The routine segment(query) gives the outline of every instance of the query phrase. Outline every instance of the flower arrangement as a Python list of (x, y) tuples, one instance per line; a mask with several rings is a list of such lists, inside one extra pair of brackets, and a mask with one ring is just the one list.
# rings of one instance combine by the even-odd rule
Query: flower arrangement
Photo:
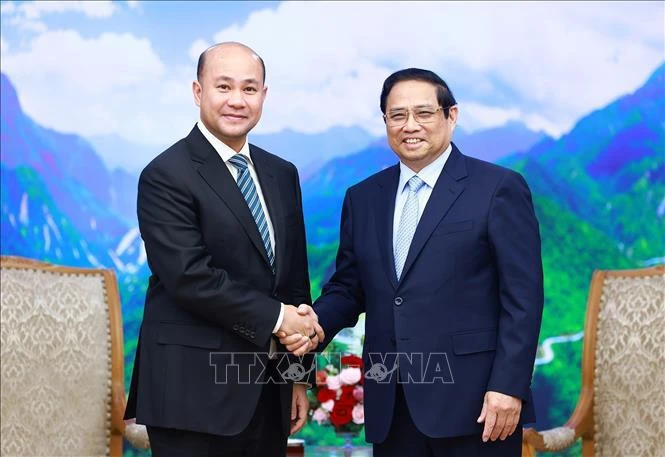
[(364, 424), (363, 384), (364, 378), (362, 370), (362, 359), (354, 355), (345, 355), (340, 358), (339, 368), (329, 364), (323, 369), (316, 372), (316, 384), (311, 391), (314, 398), (310, 398), (310, 406), (311, 420), (321, 425), (330, 423), (334, 428), (336, 433), (359, 433)]

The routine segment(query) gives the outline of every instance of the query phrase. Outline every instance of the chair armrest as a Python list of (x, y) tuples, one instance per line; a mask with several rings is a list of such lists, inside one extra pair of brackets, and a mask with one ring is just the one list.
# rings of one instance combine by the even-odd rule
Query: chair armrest
[(132, 420), (130, 421), (126, 421), (125, 427), (124, 434), (125, 439), (133, 446), (138, 449), (149, 449), (150, 447), (149, 436), (148, 438), (147, 430), (145, 425), (137, 424)]
[(145, 425), (136, 424), (134, 419), (128, 420), (122, 420), (126, 406), (126, 400), (124, 386), (121, 382), (114, 382), (112, 385), (113, 392), (112, 399), (112, 405), (114, 422), (112, 423), (113, 432), (123, 436), (132, 446), (138, 449), (150, 449), (149, 439)]
[(126, 401), (125, 400), (125, 393), (123, 383), (115, 381), (112, 384), (112, 402), (111, 407), (112, 413), (111, 415), (112, 421), (111, 425), (113, 434), (122, 435), (124, 434), (125, 424), (122, 419), (124, 414)]
[(593, 439), (594, 428), (593, 411), (593, 389), (592, 385), (587, 388), (584, 384), (585, 379), (583, 375), (583, 386), (576, 407), (569, 419), (563, 426), (540, 432), (531, 428), (525, 428), (523, 431), (523, 445), (540, 452), (557, 451), (568, 448), (574, 443), (576, 439), (581, 437), (586, 440)]
[(524, 429), (523, 441), (537, 451), (544, 452), (560, 451), (569, 447), (574, 443), (577, 437), (575, 429), (565, 426), (539, 432), (531, 428)]

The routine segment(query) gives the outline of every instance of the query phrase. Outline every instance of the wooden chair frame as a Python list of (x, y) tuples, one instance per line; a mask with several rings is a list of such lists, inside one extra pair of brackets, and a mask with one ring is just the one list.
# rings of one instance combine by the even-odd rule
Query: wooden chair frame
[[(582, 437), (582, 457), (595, 457), (594, 424), (593, 406), (594, 398), (594, 385), (596, 354), (597, 326), (603, 288), (606, 279), (619, 277), (624, 278), (647, 277), (665, 274), (665, 265), (660, 265), (647, 268), (628, 270), (598, 270), (593, 273), (589, 294), (584, 329), (584, 339), (582, 361), (582, 384), (579, 398), (573, 413), (563, 427), (574, 430), (574, 441)], [(523, 439), (523, 457), (532, 457), (536, 455), (536, 451), (551, 451), (560, 450), (549, 448), (545, 443), (545, 436), (553, 430), (540, 432), (530, 428), (525, 428)]]
[(111, 360), (112, 364), (111, 373), (111, 430), (109, 448), (110, 456), (116, 456), (121, 457), (123, 453), (123, 436), (125, 429), (123, 418), (126, 402), (124, 383), (124, 355), (122, 318), (117, 281), (114, 271), (109, 269), (82, 268), (62, 266), (16, 256), (0, 256), (0, 263), (2, 268), (21, 269), (31, 269), (50, 272), (79, 275), (102, 276), (103, 278), (108, 307), (111, 343)]

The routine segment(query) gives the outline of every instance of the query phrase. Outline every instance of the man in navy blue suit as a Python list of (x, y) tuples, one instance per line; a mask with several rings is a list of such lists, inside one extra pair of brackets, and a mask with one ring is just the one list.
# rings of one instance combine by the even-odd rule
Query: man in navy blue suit
[[(324, 345), (343, 328), (354, 326), (360, 313), (366, 312), (366, 333), (363, 350), (365, 370), (365, 420), (367, 440), (374, 443), (374, 457), (411, 456), (520, 456), (522, 424), (536, 420), (530, 387), (543, 307), (543, 286), (540, 237), (529, 188), (520, 173), (463, 155), (451, 140), (459, 112), (448, 85), (432, 71), (410, 68), (393, 73), (384, 83), (380, 101), (389, 143), (401, 162), (349, 188), (344, 199), (336, 270), (313, 307), (327, 335)], [(297, 336), (281, 338), (289, 349), (301, 354), (310, 348)]]

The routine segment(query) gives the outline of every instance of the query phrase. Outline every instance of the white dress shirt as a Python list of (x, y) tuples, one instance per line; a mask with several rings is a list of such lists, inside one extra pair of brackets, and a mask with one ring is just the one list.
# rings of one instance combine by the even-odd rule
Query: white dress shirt
[[(250, 175), (254, 182), (256, 189), (267, 223), (271, 245), (273, 249), (273, 253), (275, 253), (275, 241), (274, 230), (271, 219), (261, 188), (251, 156), (247, 140), (238, 153), (248, 159), (248, 168)], [(228, 161), (237, 153), (231, 148), (217, 138), (207, 129), (201, 120), (198, 120), (197, 125), (204, 136), (210, 143), (222, 159), (234, 180), (237, 182), (238, 174), (237, 168)], [(279, 315), (272, 333), (277, 332), (283, 320), (284, 312), (284, 305), (282, 302)], [(271, 347), (273, 342), (271, 340)]]
[(406, 200), (408, 196), (407, 183), (414, 175), (418, 175), (425, 184), (420, 189), (417, 194), (418, 200), (418, 222), (419, 222), (434, 187), (452, 150), (450, 143), (443, 153), (435, 160), (417, 173), (400, 161), (400, 176), (396, 194), (393, 227), (393, 252), (395, 247), (396, 236), (399, 226), (400, 220)]

